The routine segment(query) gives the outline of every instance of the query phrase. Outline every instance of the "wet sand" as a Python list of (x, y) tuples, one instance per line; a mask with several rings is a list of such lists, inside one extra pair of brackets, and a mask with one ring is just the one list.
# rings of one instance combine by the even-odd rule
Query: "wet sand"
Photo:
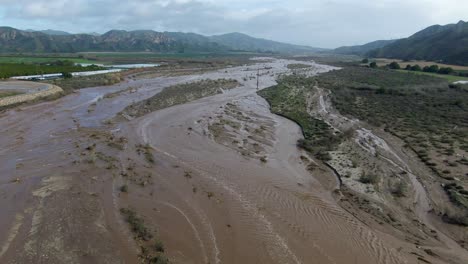
[[(167, 255), (173, 263), (414, 263), (414, 257), (399, 252), (404, 243), (372, 229), (339, 206), (329, 188), (322, 185), (318, 177), (306, 170), (296, 143), (302, 136), (300, 129), (295, 123), (270, 113), (267, 103), (256, 94), (256, 69), (261, 66), (260, 88), (272, 86), (278, 74), (288, 72), (287, 65), (293, 61), (274, 60), (253, 66), (239, 67), (191, 76), (165, 77), (125, 82), (111, 87), (89, 88), (55, 101), (22, 108), (0, 114), (0, 209), (0, 263), (138, 263), (138, 246), (118, 212), (121, 207), (134, 208), (165, 245)], [(160, 110), (130, 121), (109, 122), (129, 104), (148, 98), (171, 85), (208, 78), (235, 78), (243, 85), (219, 95)], [(240, 154), (240, 150), (218, 143), (210, 132), (209, 125), (229, 103), (235, 104), (245, 116), (264, 125), (274, 136), (262, 144), (266, 161)], [(153, 151), (155, 163), (149, 163), (135, 151), (138, 144), (147, 144)], [(104, 159), (90, 160), (89, 147), (96, 143), (96, 151), (114, 158), (113, 167)], [(126, 138), (124, 150), (109, 148), (109, 137)], [(311, 74), (328, 71), (333, 67), (312, 63)], [(105, 98), (105, 94), (123, 90), (131, 91), (135, 87), (135, 92), (123, 92), (114, 97)], [(129, 193), (120, 193), (119, 186), (128, 183)], [(332, 172), (322, 172), (337, 182)]]

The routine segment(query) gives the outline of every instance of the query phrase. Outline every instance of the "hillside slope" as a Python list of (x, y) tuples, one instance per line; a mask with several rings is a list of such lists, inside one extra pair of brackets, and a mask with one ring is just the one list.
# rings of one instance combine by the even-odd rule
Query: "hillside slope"
[(228, 33), (230, 34), (218, 35), (210, 37), (211, 40), (222, 45), (227, 46), (234, 50), (253, 51), (267, 51), (283, 53), (306, 52), (315, 52), (324, 50), (325, 49), (316, 48), (305, 46), (295, 45), (278, 42), (264, 39), (256, 38), (240, 33)]
[(242, 34), (236, 33), (210, 37), (192, 33), (168, 32), (158, 32), (150, 30), (139, 30), (135, 31), (113, 30), (101, 35), (79, 34), (49, 34), (37, 31), (33, 32), (20, 30), (9, 27), (0, 27), (0, 52), (6, 53), (29, 52), (45, 52), (49, 53), (60, 52), (108, 51), (135, 52), (145, 51), (156, 52), (213, 52), (237, 50), (256, 52), (271, 52), (288, 53), (311, 52), (318, 50), (310, 47), (293, 45), (255, 38)]
[(333, 53), (337, 54), (350, 55), (355, 55), (362, 56), (369, 52), (370, 51), (386, 46), (393, 43), (398, 40), (378, 40), (366, 44), (353, 46), (345, 46), (337, 48), (333, 50)]
[(369, 52), (368, 55), (372, 57), (377, 57), (392, 58), (414, 60), (423, 60), (438, 61), (451, 64), (468, 65), (468, 22), (461, 21), (456, 24), (451, 24), (443, 26), (435, 25), (427, 28), (405, 39), (402, 39), (379, 49)]

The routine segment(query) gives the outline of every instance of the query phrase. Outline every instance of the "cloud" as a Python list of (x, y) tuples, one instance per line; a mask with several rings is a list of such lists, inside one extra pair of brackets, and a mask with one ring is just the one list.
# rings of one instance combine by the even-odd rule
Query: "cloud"
[(463, 18), (468, 7), (468, 0), (446, 0), (442, 1), (428, 0), (377, 0), (373, 1), (355, 0), (291, 0), (287, 1), (269, 0), (149, 0), (135, 0), (129, 1), (105, 0), (0, 0), (0, 18), (4, 25), (26, 29), (27, 28), (39, 29), (50, 28), (75, 32), (104, 32), (111, 29), (152, 29), (162, 31), (179, 31), (192, 32), (210, 35), (236, 31), (281, 41), (325, 47), (332, 47), (363, 43), (374, 40), (404, 37), (433, 24), (441, 24), (454, 23)]

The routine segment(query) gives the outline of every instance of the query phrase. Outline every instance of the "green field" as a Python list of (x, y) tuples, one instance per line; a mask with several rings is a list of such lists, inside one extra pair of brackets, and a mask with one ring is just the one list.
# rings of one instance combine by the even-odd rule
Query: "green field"
[(178, 61), (182, 60), (186, 61), (191, 60), (201, 61), (206, 60), (227, 61), (243, 59), (261, 54), (246, 52), (196, 52), (174, 53), (137, 52), (80, 52), (82, 53), (44, 54), (4, 54), (0, 55), (0, 63), (44, 64), (59, 61), (70, 61), (75, 63), (98, 64), (123, 64), (146, 63), (158, 63), (162, 61)]
[(196, 52), (192, 53), (188, 52), (184, 53), (164, 53), (142, 52), (85, 52), (79, 53), (86, 57), (95, 58), (99, 60), (99, 58), (138, 58), (145, 59), (154, 58), (158, 59), (165, 58), (175, 58), (173, 59), (182, 58), (196, 58), (194, 59), (212, 58), (232, 57), (241, 56), (247, 56), (258, 55), (257, 53), (245, 52)]
[(468, 81), (468, 77), (464, 77), (451, 75), (445, 74), (441, 74), (426, 72), (400, 70), (397, 70), (397, 71), (410, 74), (415, 74), (426, 75), (441, 78), (445, 79), (450, 82), (464, 81)]
[(48, 56), (41, 57), (31, 56), (0, 56), (0, 63), (23, 63), (27, 64), (32, 63), (47, 63), (49, 62), (61, 60), (62, 61), (66, 60), (71, 61), (75, 63), (88, 63), (92, 64), (97, 62), (83, 58), (73, 57), (56, 57), (52, 56), (48, 57)]
[(12, 63), (0, 63), (0, 79), (9, 78), (14, 76), (18, 76), (35, 75), (57, 73), (68, 72), (72, 72), (91, 71), (105, 69), (97, 66), (90, 66), (84, 67), (71, 64), (73, 63), (68, 63), (60, 65), (48, 65), (34, 64)]

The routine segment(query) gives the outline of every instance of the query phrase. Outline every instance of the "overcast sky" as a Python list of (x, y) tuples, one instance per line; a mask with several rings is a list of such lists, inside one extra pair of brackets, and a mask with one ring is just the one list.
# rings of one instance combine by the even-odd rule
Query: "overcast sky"
[(176, 31), (191, 32), (209, 35), (233, 32), (239, 32), (279, 41), (329, 48), (345, 45), (362, 44), (373, 40), (406, 37), (430, 25), (455, 23), (461, 20), (468, 20), (468, 0), (234, 0), (64, 0), (0, 0), (0, 25), (15, 27), (21, 29), (57, 29), (75, 33), (88, 32), (102, 33), (112, 29), (151, 29), (159, 31)]

